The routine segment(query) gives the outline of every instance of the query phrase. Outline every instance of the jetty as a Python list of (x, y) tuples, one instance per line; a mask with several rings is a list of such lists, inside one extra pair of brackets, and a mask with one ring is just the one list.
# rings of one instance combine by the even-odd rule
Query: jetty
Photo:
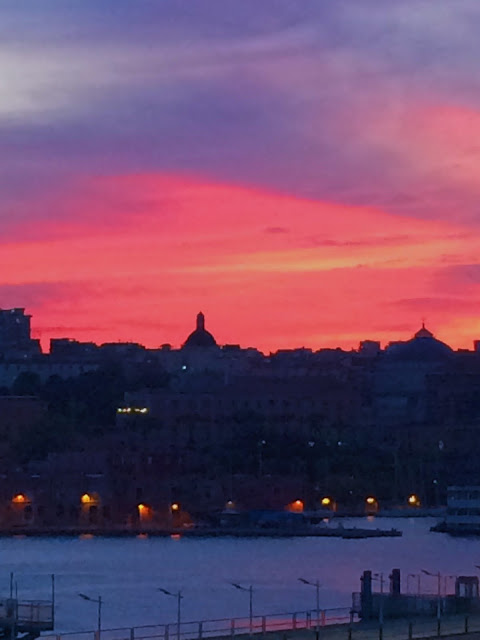
[(336, 526), (318, 526), (314, 525), (300, 526), (296, 525), (292, 526), (285, 525), (279, 526), (218, 526), (214, 527), (202, 526), (171, 528), (157, 527), (153, 525), (145, 525), (106, 527), (99, 525), (64, 527), (29, 526), (0, 529), (0, 537), (21, 536), (49, 537), (68, 536), (72, 537), (79, 536), (130, 537), (145, 535), (156, 537), (232, 537), (247, 538), (258, 537), (279, 538), (302, 537), (333, 537), (345, 539), (358, 539), (402, 536), (402, 531), (394, 528), (389, 529), (345, 527), (340, 524)]

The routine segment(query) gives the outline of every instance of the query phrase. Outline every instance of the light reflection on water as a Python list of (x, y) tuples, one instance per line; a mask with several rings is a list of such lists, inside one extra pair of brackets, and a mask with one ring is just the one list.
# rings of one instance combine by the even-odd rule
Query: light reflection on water
[[(429, 528), (435, 521), (430, 518), (343, 520), (342, 525), (388, 529), (394, 527), (403, 531), (403, 537), (356, 540), (344, 540), (336, 538), (183, 538), (179, 539), (140, 536), (133, 538), (0, 538), (0, 595), (8, 595), (10, 571), (15, 573), (20, 598), (44, 598), (49, 596), (49, 574), (54, 573), (56, 581), (56, 630), (65, 631), (94, 629), (96, 622), (96, 605), (79, 599), (78, 592), (103, 599), (103, 628), (174, 622), (176, 618), (176, 601), (158, 592), (158, 586), (173, 591), (183, 589), (182, 616), (185, 621), (248, 615), (248, 594), (234, 589), (228, 583), (235, 582), (254, 588), (254, 613), (259, 614), (311, 609), (315, 608), (315, 589), (298, 582), (299, 577), (321, 582), (321, 607), (350, 606), (352, 591), (359, 591), (359, 578), (364, 569), (384, 573), (388, 589), (388, 576), (392, 568), (401, 568), (404, 591), (408, 573), (416, 573), (422, 569), (447, 574), (475, 575), (475, 564), (480, 564), (480, 544), (477, 538), (453, 538), (444, 534), (430, 533)], [(422, 587), (436, 591), (436, 579), (422, 575)]]

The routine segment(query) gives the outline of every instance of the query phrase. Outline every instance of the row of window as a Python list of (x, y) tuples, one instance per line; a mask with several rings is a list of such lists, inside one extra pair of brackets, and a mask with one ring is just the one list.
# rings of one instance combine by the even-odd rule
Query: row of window
[(332, 401), (327, 403), (313, 398), (285, 399), (268, 397), (255, 400), (244, 398), (231, 398), (229, 399), (217, 397), (202, 397), (195, 399), (191, 398), (173, 399), (165, 402), (165, 410), (182, 408), (187, 407), (191, 409), (214, 407), (212, 408), (223, 407), (228, 408), (253, 410), (257, 409), (262, 410), (266, 407), (274, 407), (282, 406), (285, 408), (297, 408), (306, 407), (320, 410), (326, 407), (336, 407), (338, 411), (345, 407), (353, 406), (348, 399), (336, 402)]
[(456, 509), (449, 509), (448, 511), (448, 515), (451, 516), (480, 516), (480, 508), (458, 508)]
[(480, 500), (480, 489), (476, 490), (452, 490), (448, 492), (448, 498), (454, 500)]

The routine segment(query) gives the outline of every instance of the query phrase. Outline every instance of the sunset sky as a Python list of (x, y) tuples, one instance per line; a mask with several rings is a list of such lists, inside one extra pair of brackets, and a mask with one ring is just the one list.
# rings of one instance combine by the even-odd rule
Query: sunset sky
[(47, 348), (50, 337), (67, 337), (98, 342), (131, 340), (154, 347), (167, 342), (179, 347), (193, 327), (197, 311), (205, 312), (206, 325), (219, 342), (255, 346), (265, 351), (293, 347), (355, 347), (364, 339), (394, 340), (410, 338), (424, 318), (429, 329), (454, 347), (470, 347), (480, 336), (480, 38), (480, 3), (476, 0), (334, 0), (1, 0), (0, 17), (0, 308), (25, 307), (32, 316), (33, 335)]

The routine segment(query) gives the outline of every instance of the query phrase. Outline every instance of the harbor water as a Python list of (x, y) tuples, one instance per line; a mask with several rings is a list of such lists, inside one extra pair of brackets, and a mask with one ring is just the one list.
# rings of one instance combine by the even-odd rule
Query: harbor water
[(162, 593), (159, 587), (174, 593), (182, 589), (182, 621), (244, 616), (248, 614), (248, 594), (231, 587), (233, 582), (253, 589), (253, 606), (255, 615), (315, 609), (315, 589), (300, 582), (299, 578), (320, 582), (320, 607), (350, 607), (352, 591), (359, 591), (361, 573), (367, 568), (376, 573), (378, 591), (383, 574), (384, 588), (388, 590), (388, 575), (393, 567), (402, 571), (402, 591), (417, 592), (419, 572), (422, 591), (435, 593), (438, 587), (437, 578), (422, 574), (421, 570), (442, 574), (442, 588), (452, 592), (455, 575), (474, 575), (480, 572), (474, 566), (480, 563), (480, 541), (476, 538), (456, 538), (428, 531), (436, 521), (430, 518), (379, 518), (342, 520), (344, 526), (396, 528), (403, 532), (403, 537), (344, 540), (339, 538), (214, 538), (150, 537), (114, 538), (92, 537), (0, 537), (1, 593), (8, 596), (10, 575), (13, 571), (19, 599), (48, 598), (50, 594), (50, 574), (55, 574), (56, 594), (56, 631), (61, 632), (88, 630), (96, 628), (97, 612), (95, 603), (83, 600), (78, 594), (83, 593), (93, 598), (102, 597), (102, 628), (115, 628), (175, 622), (177, 600)]

